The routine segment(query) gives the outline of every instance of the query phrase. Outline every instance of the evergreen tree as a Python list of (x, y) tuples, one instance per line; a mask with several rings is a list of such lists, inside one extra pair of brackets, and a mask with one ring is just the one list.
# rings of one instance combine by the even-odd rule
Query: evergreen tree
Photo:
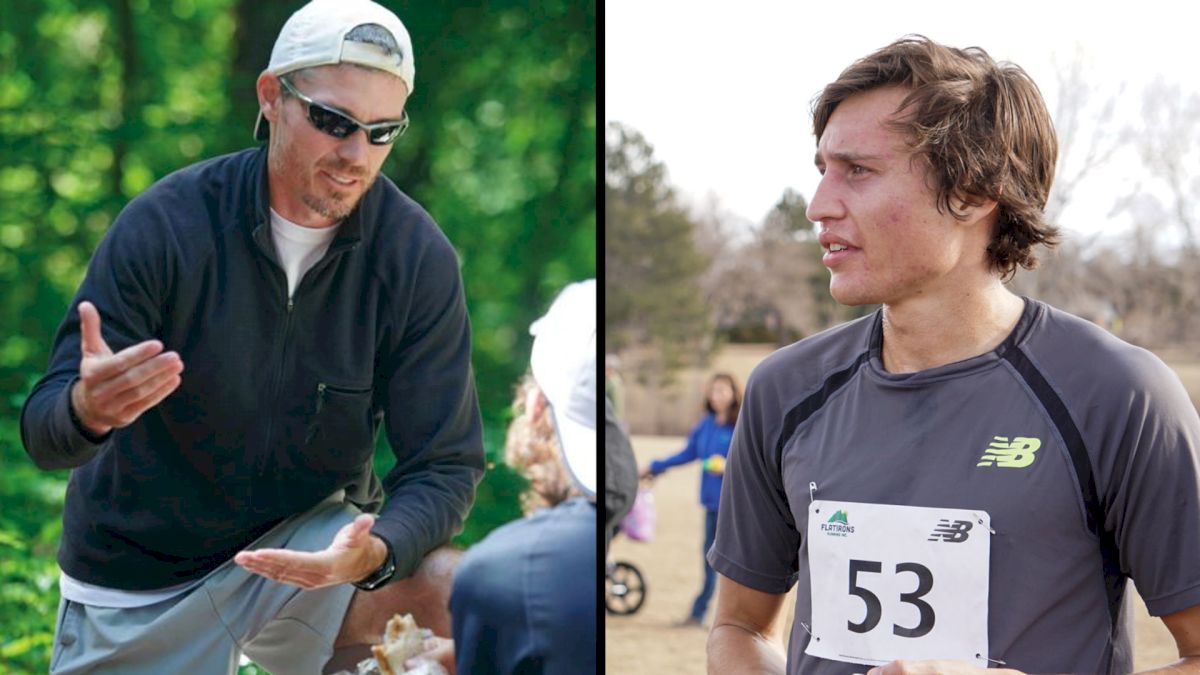
[(653, 157), (653, 147), (636, 131), (616, 123), (610, 124), (606, 136), (605, 201), (605, 324), (608, 350), (637, 345), (653, 346), (667, 372), (689, 360), (709, 334), (707, 313), (698, 284), (699, 276), (709, 263), (695, 246), (693, 220), (677, 203), (663, 165)]

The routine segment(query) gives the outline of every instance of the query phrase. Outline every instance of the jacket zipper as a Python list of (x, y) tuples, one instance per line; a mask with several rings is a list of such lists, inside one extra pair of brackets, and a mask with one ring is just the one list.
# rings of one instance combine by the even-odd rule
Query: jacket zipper
[(315, 409), (313, 415), (313, 420), (306, 435), (304, 443), (307, 446), (315, 436), (319, 428), (319, 417), (322, 409), (325, 396), (326, 387), (326, 383), (318, 383), (317, 388), (317, 397)]
[(275, 412), (278, 394), (283, 375), (285, 361), (288, 348), (294, 305), (293, 297), (287, 297), (283, 335), (278, 362), (268, 400), (271, 412), (268, 417), (268, 422), (265, 447), (261, 454), (257, 473), (261, 478), (265, 473), (267, 464), (272, 452), (272, 441)]
[[(315, 271), (328, 265), (333, 258), (340, 255), (345, 251), (357, 248), (357, 243), (330, 248), (322, 258), (302, 276), (291, 296), (287, 296), (287, 284), (286, 273), (278, 263), (267, 256), (277, 270), (277, 278), (283, 277), (282, 289), (286, 298), (286, 311), (283, 336), (278, 363), (274, 376), (268, 400), (270, 404), (265, 446), (260, 455), (256, 473), (259, 478), (265, 475), (268, 462), (272, 454), (273, 431), (278, 394), (281, 384), (290, 337), (294, 306), (294, 299), (304, 286), (306, 281)], [(320, 405), (323, 398), (323, 388), (318, 399)]]

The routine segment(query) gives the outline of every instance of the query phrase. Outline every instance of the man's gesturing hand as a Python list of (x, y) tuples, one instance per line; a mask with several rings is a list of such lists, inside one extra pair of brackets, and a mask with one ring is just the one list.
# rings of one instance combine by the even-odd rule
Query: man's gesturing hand
[(361, 514), (339, 531), (330, 546), (320, 552), (306, 552), (281, 549), (262, 549), (240, 552), (234, 557), (235, 562), (252, 573), (309, 590), (337, 584), (359, 581), (369, 575), (382, 565), (387, 555), (386, 544), (369, 534), (375, 518), (368, 514)]
[(71, 390), (71, 403), (76, 415), (86, 428), (97, 435), (107, 434), (111, 429), (129, 425), (143, 413), (163, 400), (180, 385), (183, 363), (178, 354), (173, 352), (162, 353), (163, 344), (156, 340), (147, 340), (114, 354), (102, 337), (100, 315), (92, 303), (84, 301), (79, 304), (82, 355), (79, 380)]

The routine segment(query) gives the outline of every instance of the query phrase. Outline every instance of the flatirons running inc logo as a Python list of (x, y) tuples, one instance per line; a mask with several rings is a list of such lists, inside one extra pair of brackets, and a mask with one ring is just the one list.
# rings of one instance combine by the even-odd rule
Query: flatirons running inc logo
[(1015, 437), (1010, 441), (1008, 437), (1000, 436), (994, 436), (992, 441), (977, 463), (977, 467), (993, 466), (1004, 468), (1024, 468), (1030, 466), (1036, 458), (1035, 454), (1041, 446), (1041, 439), (1028, 437)]
[(849, 524), (847, 514), (845, 510), (839, 510), (832, 515), (826, 523), (821, 524), (821, 530), (830, 536), (835, 536), (844, 537), (854, 532), (854, 527)]

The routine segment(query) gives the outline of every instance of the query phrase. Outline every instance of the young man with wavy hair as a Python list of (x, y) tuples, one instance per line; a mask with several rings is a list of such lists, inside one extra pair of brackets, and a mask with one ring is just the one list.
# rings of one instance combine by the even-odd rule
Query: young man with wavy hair
[[(1052, 122), (1036, 85), (1019, 66), (996, 62), (980, 48), (956, 49), (910, 35), (854, 63), (814, 101), (815, 162), (822, 178), (807, 215), (818, 224), (833, 297), (844, 305), (881, 304), (879, 311), (782, 349), (763, 361), (749, 380), (726, 471), (717, 535), (708, 560), (721, 575), (717, 613), (708, 644), (709, 672), (868, 673), (970, 673), (993, 665), (1026, 672), (1128, 673), (1132, 667), (1128, 580), (1134, 579), (1152, 615), (1160, 616), (1177, 641), (1181, 659), (1171, 672), (1200, 672), (1200, 532), (1200, 421), (1177, 377), (1155, 356), (1063, 311), (1012, 293), (1003, 283), (1020, 267), (1032, 268), (1037, 244), (1054, 245), (1059, 234), (1043, 217), (1058, 152)], [(796, 613), (785, 658), (774, 642), (783, 597), (797, 583)]]

